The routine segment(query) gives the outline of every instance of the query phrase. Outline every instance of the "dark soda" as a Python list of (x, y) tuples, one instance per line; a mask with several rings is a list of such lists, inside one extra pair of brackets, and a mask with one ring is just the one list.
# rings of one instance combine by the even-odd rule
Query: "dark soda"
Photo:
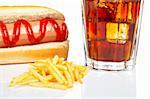
[(140, 1), (138, 0), (86, 0), (84, 1), (84, 5), (86, 24), (86, 34), (87, 46), (88, 54), (89, 58), (99, 61), (106, 61), (115, 62), (128, 61), (131, 57), (133, 47), (134, 49), (134, 44), (137, 30), (137, 26), (139, 14), (140, 6)]

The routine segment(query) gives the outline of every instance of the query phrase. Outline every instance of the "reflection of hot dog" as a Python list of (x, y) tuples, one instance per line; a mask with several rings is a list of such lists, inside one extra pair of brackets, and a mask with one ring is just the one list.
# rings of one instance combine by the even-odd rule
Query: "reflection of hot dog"
[(64, 22), (65, 20), (63, 15), (57, 11), (54, 10), (49, 8), (36, 6), (4, 6), (0, 7), (0, 64), (13, 63), (32, 62), (37, 59), (41, 59), (45, 58), (52, 57), (57, 54), (58, 55), (62, 57), (67, 58), (68, 50), (68, 40), (67, 42), (68, 32), (67, 27), (65, 23)]

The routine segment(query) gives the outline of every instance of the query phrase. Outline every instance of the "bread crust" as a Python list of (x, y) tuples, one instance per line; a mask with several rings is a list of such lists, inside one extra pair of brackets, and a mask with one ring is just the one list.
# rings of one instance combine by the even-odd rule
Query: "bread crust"
[(52, 18), (56, 20), (65, 20), (65, 19), (62, 13), (59, 12), (51, 8), (39, 6), (0, 6), (0, 21), (4, 21), (6, 24), (13, 23), (19, 19), (24, 19), (31, 22), (31, 21), (35, 21), (40, 20), (44, 18), (48, 18), (46, 17)]
[(63, 58), (67, 59), (69, 47), (69, 41), (67, 40), (68, 41), (60, 42), (53, 42), (45, 43), (34, 45), (20, 46), (9, 48), (0, 48), (0, 64), (12, 64), (21, 63), (34, 62), (35, 60), (42, 59), (51, 58), (55, 56), (56, 55), (57, 55), (61, 57), (65, 57)]

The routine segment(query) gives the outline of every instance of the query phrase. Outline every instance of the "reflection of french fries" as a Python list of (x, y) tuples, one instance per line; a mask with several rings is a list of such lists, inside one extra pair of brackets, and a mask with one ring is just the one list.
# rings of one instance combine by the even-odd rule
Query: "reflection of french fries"
[(81, 83), (82, 83), (81, 77), (82, 78), (86, 75), (89, 70), (89, 68), (82, 66), (76, 65), (70, 62), (65, 61), (64, 58), (60, 58), (57, 56), (56, 55), (53, 59), (37, 60), (35, 63), (29, 64), (29, 71), (22, 74), (21, 75), (14, 78), (12, 80), (10, 84), (10, 86), (23, 85), (31, 86), (36, 87), (43, 87), (59, 89), (65, 90), (66, 89), (73, 87), (74, 82), (77, 81)]

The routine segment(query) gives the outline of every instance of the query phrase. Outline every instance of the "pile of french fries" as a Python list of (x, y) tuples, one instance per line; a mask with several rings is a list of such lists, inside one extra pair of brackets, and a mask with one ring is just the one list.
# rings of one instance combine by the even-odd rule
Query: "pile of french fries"
[(56, 55), (53, 59), (37, 60), (36, 62), (29, 64), (29, 67), (28, 72), (26, 72), (18, 76), (13, 78), (10, 84), (11, 87), (18, 86), (16, 85), (22, 86), (26, 86), (41, 87), (52, 88), (65, 90), (69, 88), (73, 87), (74, 83), (76, 82), (83, 83), (81, 79), (88, 73), (89, 69), (89, 68), (84, 66), (76, 65), (71, 62), (68, 62), (63, 59), (65, 58), (60, 58), (57, 56)]

